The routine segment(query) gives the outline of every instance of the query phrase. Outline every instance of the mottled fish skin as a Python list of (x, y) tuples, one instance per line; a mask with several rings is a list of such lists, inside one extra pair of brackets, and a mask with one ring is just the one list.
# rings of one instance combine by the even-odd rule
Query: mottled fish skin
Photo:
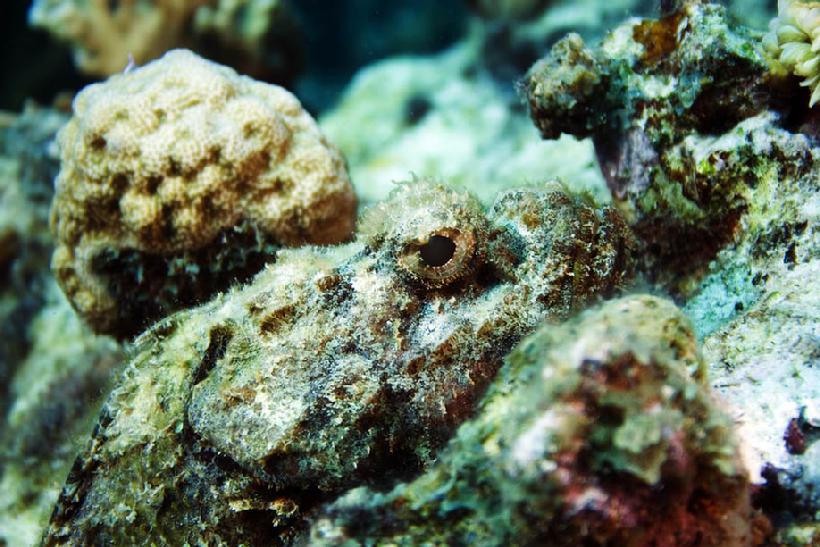
[(545, 320), (557, 320), (624, 285), (631, 278), (633, 242), (626, 225), (612, 208), (599, 209), (566, 193), (558, 182), (503, 193), (487, 213), (473, 197), (429, 181), (400, 184), (388, 201), (364, 213), (356, 242), (336, 247), (309, 247), (285, 252), (248, 285), (233, 290), (200, 307), (170, 316), (139, 338), (130, 364), (108, 401), (91, 442), (75, 464), (53, 515), (43, 544), (156, 542), (201, 544), (290, 542), (303, 532), (311, 512), (346, 489), (364, 484), (381, 488), (422, 471), (459, 425), (473, 414), (476, 403), (513, 345)]

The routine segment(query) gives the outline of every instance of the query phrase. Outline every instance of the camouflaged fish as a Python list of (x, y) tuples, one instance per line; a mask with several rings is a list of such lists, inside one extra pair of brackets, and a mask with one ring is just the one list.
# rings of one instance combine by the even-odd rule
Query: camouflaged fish
[(612, 293), (630, 278), (632, 238), (617, 213), (570, 196), (556, 183), (502, 193), (488, 212), (471, 196), (429, 181), (400, 184), (389, 200), (363, 214), (357, 240), (347, 245), (286, 250), (252, 281), (201, 306), (166, 318), (138, 339), (131, 362), (105, 406), (92, 440), (75, 464), (52, 517), (44, 544), (268, 544), (302, 541), (312, 514), (350, 487), (364, 485), (382, 489), (422, 471), (460, 424), (471, 416), (481, 395), (513, 345), (545, 320), (559, 320), (598, 297)]

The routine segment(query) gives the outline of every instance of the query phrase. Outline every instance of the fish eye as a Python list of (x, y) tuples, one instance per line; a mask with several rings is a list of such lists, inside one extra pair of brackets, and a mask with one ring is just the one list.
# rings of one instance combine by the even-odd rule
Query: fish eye
[(429, 238), (428, 242), (422, 245), (419, 249), (419, 254), (422, 261), (429, 267), (439, 267), (443, 266), (453, 258), (456, 250), (456, 245), (454, 241), (445, 235), (435, 234)]
[(472, 230), (461, 230), (454, 228), (442, 228), (433, 231), (425, 236), (408, 242), (398, 256), (398, 267), (411, 279), (431, 288), (441, 288), (463, 278), (474, 270), (479, 260), (476, 238)]

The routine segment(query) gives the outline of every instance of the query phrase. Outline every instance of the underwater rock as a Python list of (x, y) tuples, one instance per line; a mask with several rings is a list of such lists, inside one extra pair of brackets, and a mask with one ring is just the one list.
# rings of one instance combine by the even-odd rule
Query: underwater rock
[[(708, 273), (694, 288), (684, 307), (704, 342), (704, 353), (715, 388), (730, 405), (730, 412), (738, 426), (747, 466), (759, 487), (758, 502), (778, 527), (778, 535), (805, 534), (804, 525), (820, 521), (820, 473), (817, 437), (800, 417), (811, 414), (820, 400), (820, 307), (817, 300), (820, 290), (820, 179), (820, 146), (805, 135), (793, 134), (777, 126), (779, 118), (770, 112), (743, 121), (736, 130), (718, 139), (726, 151), (747, 149), (763, 160), (739, 225), (740, 229), (732, 244), (722, 249), (708, 266)], [(790, 449), (789, 430), (802, 437), (803, 451)], [(814, 535), (820, 540), (820, 529), (814, 526)], [(791, 423), (803, 424), (795, 431)], [(808, 541), (784, 544), (812, 544)]]
[(252, 80), (181, 49), (145, 66), (86, 88), (74, 101), (74, 116), (59, 136), (62, 162), (51, 216), (58, 243), (52, 262), (54, 273), (73, 306), (95, 331), (129, 337), (167, 313), (202, 301), (235, 282), (248, 279), (273, 258), (279, 245), (340, 242), (351, 237), (357, 206), (341, 154), (325, 138), (294, 96), (281, 88)]
[[(626, 14), (637, 16), (652, 14), (657, 2), (650, 0), (552, 0), (548, 2), (519, 1), (497, 2), (477, 0), (480, 4), (489, 6), (484, 10), (487, 15), (473, 26), (473, 39), (477, 41), (481, 67), (488, 72), (505, 91), (512, 91), (510, 83), (519, 80), (534, 62), (548, 53), (555, 41), (568, 32), (576, 32), (588, 40), (597, 41), (613, 26), (622, 21)], [(504, 15), (507, 4), (541, 4), (541, 9), (527, 14), (527, 20), (518, 20)]]
[(771, 21), (769, 34), (765, 37), (764, 42), (767, 52), (772, 55), (776, 70), (785, 71), (802, 78), (801, 85), (810, 90), (809, 106), (813, 107), (820, 99), (820, 2), (808, 2), (793, 0), (778, 0), (778, 16)]
[(759, 522), (750, 504), (750, 489), (732, 432), (732, 422), (711, 395), (693, 331), (686, 317), (669, 301), (640, 294), (606, 303), (559, 327), (548, 323), (519, 344), (507, 359), (474, 418), (464, 424), (430, 469), (414, 480), (383, 494), (364, 488), (352, 490), (325, 509), (312, 528), (312, 544), (441, 544), (585, 546), (605, 545), (745, 546), (762, 543), (765, 519)]
[(69, 0), (34, 0), (29, 13), (29, 21), (32, 26), (44, 28), (73, 47), (77, 67), (85, 73), (98, 76), (107, 76), (121, 72), (132, 63), (142, 64), (157, 58), (172, 48), (189, 47), (208, 54), (217, 61), (228, 63), (243, 72), (282, 83), (289, 81), (301, 65), (301, 37), (285, 0), (121, 0), (116, 2)]
[[(483, 5), (484, 21), (474, 26), (480, 41), (482, 64), (506, 89), (510, 81), (520, 79), (538, 59), (548, 54), (551, 48), (560, 38), (568, 33), (576, 33), (589, 43), (596, 43), (615, 26), (627, 18), (658, 16), (659, 12), (675, 11), (691, 0), (554, 0), (543, 2), (528, 0), (493, 1), (469, 0), (469, 3)], [(731, 18), (757, 29), (765, 29), (774, 11), (767, 1), (721, 0), (721, 4), (726, 6)], [(516, 12), (527, 15), (525, 20), (517, 20), (510, 16)], [(540, 4), (541, 8), (533, 12), (524, 7)]]
[(545, 319), (559, 320), (626, 283), (631, 273), (631, 238), (613, 209), (596, 209), (566, 194), (557, 183), (503, 193), (488, 213), (472, 197), (440, 185), (420, 181), (401, 185), (388, 202), (366, 212), (358, 240), (346, 245), (285, 250), (248, 285), (238, 287), (200, 307), (170, 316), (138, 338), (131, 362), (105, 406), (92, 439), (71, 470), (43, 544), (220, 543), (270, 544), (274, 536), (284, 543), (301, 537), (313, 512), (341, 492), (357, 486), (383, 486), (400, 479), (409, 479), (426, 466), (463, 420), (467, 420), (510, 347)]
[(760, 297), (730, 321), (704, 338), (704, 356), (708, 363), (714, 387), (730, 405), (729, 410), (737, 426), (738, 437), (742, 443), (746, 463), (757, 486), (756, 502), (778, 527), (778, 533), (783, 539), (798, 534), (815, 538), (802, 541), (783, 541), (784, 545), (814, 545), (820, 538), (820, 427), (820, 421), (810, 418), (820, 413), (820, 252), (815, 244), (812, 258), (781, 269), (752, 275), (763, 286)]
[(771, 98), (767, 84), (768, 65), (755, 36), (727, 24), (724, 9), (716, 5), (692, 3), (663, 19), (630, 22), (617, 28), (595, 49), (587, 48), (579, 37), (572, 34), (555, 45), (552, 54), (532, 67), (524, 85), (532, 117), (545, 138), (552, 139), (563, 133), (593, 138), (602, 171), (613, 194), (644, 245), (649, 277), (682, 294), (721, 248), (732, 242), (742, 229), (742, 219), (757, 189), (777, 178), (809, 180), (813, 172), (811, 144), (805, 137), (778, 128), (785, 120), (768, 118), (767, 128), (752, 120), (767, 114)]
[(560, 178), (576, 192), (590, 192), (602, 203), (609, 201), (609, 193), (597, 167), (592, 142), (566, 137), (556, 141), (540, 141), (525, 112), (488, 76), (475, 68), (481, 62), (474, 43), (463, 43), (439, 55), (388, 59), (366, 67), (358, 73), (337, 106), (319, 119), (321, 128), (344, 153), (358, 198), (365, 204), (372, 204), (384, 199), (395, 186), (394, 182), (404, 180), (412, 173), (419, 177), (441, 178), (476, 195), (485, 204), (490, 205), (500, 191), (553, 177)]

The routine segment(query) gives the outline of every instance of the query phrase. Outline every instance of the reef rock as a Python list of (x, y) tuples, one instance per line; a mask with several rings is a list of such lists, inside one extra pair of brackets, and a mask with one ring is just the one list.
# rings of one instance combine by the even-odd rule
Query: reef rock
[(799, 134), (792, 138), (775, 123), (767, 130), (752, 130), (760, 125), (744, 121), (766, 113), (777, 101), (768, 88), (768, 64), (756, 37), (743, 29), (729, 27), (723, 7), (689, 1), (682, 9), (662, 19), (629, 22), (615, 29), (598, 48), (588, 49), (578, 35), (570, 35), (557, 43), (550, 55), (533, 66), (526, 79), (525, 88), (532, 118), (545, 138), (553, 139), (564, 133), (593, 138), (603, 174), (617, 201), (644, 244), (647, 273), (677, 293), (686, 292), (691, 274), (699, 275), (720, 249), (733, 241), (741, 229), (741, 216), (750, 208), (756, 189), (778, 173), (776, 177), (805, 180), (812, 176), (811, 144)]
[(566, 194), (557, 184), (503, 193), (488, 213), (471, 196), (432, 183), (416, 182), (400, 186), (390, 200), (366, 213), (358, 241), (343, 246), (286, 250), (249, 284), (219, 296), (203, 306), (168, 317), (138, 339), (131, 363), (105, 406), (93, 438), (74, 466), (53, 516), (44, 544), (159, 542), (270, 544), (272, 536), (288, 542), (302, 535), (313, 512), (346, 489), (362, 485), (384, 486), (422, 471), (461, 423), (468, 418), (511, 347), (545, 319), (559, 320), (626, 283), (631, 270), (631, 238), (612, 209), (597, 210)]
[(325, 138), (294, 96), (281, 88), (257, 82), (179, 49), (148, 65), (86, 88), (75, 100), (73, 118), (59, 135), (62, 161), (51, 220), (58, 242), (52, 264), (56, 277), (74, 307), (96, 331), (129, 337), (173, 310), (199, 302), (236, 281), (246, 280), (273, 258), (279, 245), (340, 242), (350, 237), (354, 224), (356, 203), (341, 155)]
[[(34, 545), (40, 540), (63, 484), (79, 449), (90, 435), (102, 404), (124, 363), (122, 348), (113, 338), (93, 334), (71, 308), (53, 279), (49, 279), (38, 291), (44, 302), (38, 313), (25, 323), (29, 343), (25, 353), (14, 362), (14, 375), (9, 379), (4, 399), (10, 406), (0, 422), (0, 544), (15, 545)], [(46, 265), (42, 274), (49, 272)]]
[(606, 545), (743, 546), (759, 544), (763, 538), (750, 502), (750, 489), (732, 432), (732, 422), (712, 397), (691, 324), (671, 302), (641, 295), (608, 302), (561, 326), (546, 325), (520, 343), (510, 355), (482, 403), (477, 417), (464, 424), (430, 470), (385, 494), (362, 488), (351, 491), (325, 509), (312, 528), (312, 544), (445, 544), (585, 546)]
[(649, 0), (552, 0), (548, 1), (518, 0), (494, 1), (470, 0), (470, 4), (476, 4), (484, 17), (473, 26), (473, 33), (478, 40), (482, 65), (505, 90), (512, 90), (510, 83), (520, 79), (534, 62), (549, 52), (550, 48), (558, 38), (570, 31), (580, 33), (585, 39), (597, 41), (628, 14), (635, 16), (652, 14), (657, 3)]
[[(807, 533), (820, 539), (820, 529), (817, 525), (820, 507), (820, 447), (817, 422), (809, 419), (820, 410), (820, 309), (817, 298), (820, 293), (820, 161), (820, 146), (805, 135), (792, 133), (779, 127), (779, 118), (770, 112), (741, 122), (736, 130), (718, 139), (726, 155), (742, 152), (758, 155), (755, 184), (733, 242), (720, 250), (708, 267), (708, 273), (695, 287), (685, 306), (704, 342), (704, 352), (716, 390), (728, 401), (744, 447), (744, 455), (755, 482), (763, 485), (757, 501), (780, 527), (795, 524), (798, 529), (783, 529), (782, 534)], [(805, 524), (814, 522), (814, 532), (799, 531)], [(796, 544), (810, 544), (810, 539)]]

